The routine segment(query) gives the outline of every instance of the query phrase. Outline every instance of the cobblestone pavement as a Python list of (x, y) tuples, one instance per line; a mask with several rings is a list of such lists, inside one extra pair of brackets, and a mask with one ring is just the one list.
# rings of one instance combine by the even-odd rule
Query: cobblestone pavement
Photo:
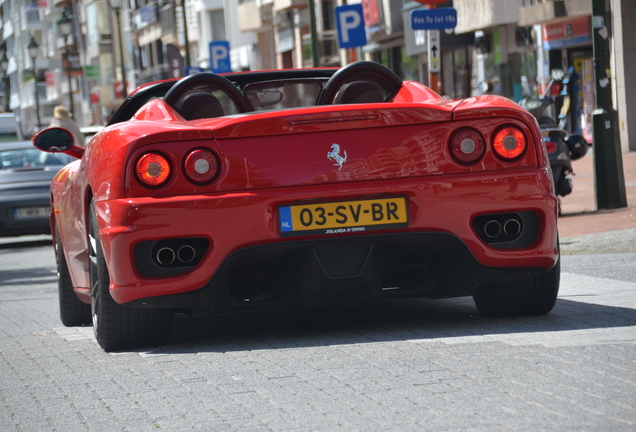
[(552, 313), (543, 317), (507, 319), (480, 319), (471, 299), (401, 301), (304, 311), (241, 313), (206, 319), (177, 318), (173, 341), (160, 349), (106, 354), (96, 345), (91, 328), (64, 328), (59, 321), (52, 247), (40, 242), (0, 246), (0, 431), (436, 431), (636, 431), (636, 262), (634, 229), (596, 235), (563, 238), (561, 297)]

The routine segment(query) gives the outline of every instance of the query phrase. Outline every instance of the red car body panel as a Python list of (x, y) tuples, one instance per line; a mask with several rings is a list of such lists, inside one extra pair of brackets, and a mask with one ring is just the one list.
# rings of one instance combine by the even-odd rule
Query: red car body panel
[[(277, 190), (222, 194), (212, 197), (203, 195), (160, 199), (145, 198), (104, 201), (97, 204), (103, 243), (111, 275), (112, 297), (122, 303), (142, 298), (196, 290), (207, 282), (224, 259), (235, 250), (259, 244), (284, 241), (278, 231), (276, 210), (279, 205), (315, 195), (304, 188), (295, 188), (282, 196)], [(543, 182), (548, 191), (551, 179), (548, 168), (538, 171), (530, 170), (467, 181), (458, 176), (424, 182), (400, 180), (373, 184), (362, 190), (358, 187), (348, 190), (339, 185), (328, 185), (321, 191), (333, 200), (355, 198), (361, 193), (371, 195), (394, 194), (396, 190), (408, 191), (410, 224), (407, 232), (420, 231), (448, 232), (448, 221), (453, 219), (465, 221), (496, 206), (503, 210), (533, 209), (545, 222), (554, 216), (554, 207), (545, 204), (550, 195), (535, 186)], [(140, 241), (167, 236), (165, 221), (173, 218), (179, 220), (178, 236), (207, 236), (213, 246), (198, 267), (186, 274), (162, 280), (141, 277), (132, 267), (117, 265), (122, 261), (133, 261), (133, 246)], [(556, 263), (556, 229), (542, 233), (543, 239), (531, 248), (513, 252), (492, 250), (481, 242), (468, 223), (463, 223), (453, 231), (469, 248), (479, 262), (487, 266), (530, 267), (552, 268)], [(517, 189), (519, 198), (511, 199), (505, 195), (511, 189)], [(485, 186), (492, 190), (485, 196), (480, 193)], [(233, 207), (227, 203), (239, 201), (240, 205)], [(236, 221), (250, 221), (238, 226)], [(441, 204), (439, 195), (445, 195)]]
[[(460, 101), (446, 101), (421, 84), (407, 81), (390, 103), (328, 106), (248, 113), (224, 117), (187, 121), (162, 99), (148, 101), (130, 120), (105, 127), (90, 143), (81, 160), (66, 166), (52, 182), (54, 220), (59, 228), (73, 286), (81, 301), (90, 302), (89, 289), (87, 229), (89, 198), (94, 199), (102, 245), (110, 277), (112, 299), (121, 304), (156, 297), (197, 291), (210, 282), (228, 257), (245, 248), (289, 242), (280, 232), (278, 207), (303, 202), (349, 201), (369, 197), (400, 196), (407, 197), (408, 227), (373, 231), (373, 235), (436, 232), (457, 236), (480, 265), (495, 268), (553, 268), (558, 258), (556, 217), (557, 205), (547, 157), (535, 119), (508, 99), (495, 96), (476, 97)], [(143, 276), (135, 265), (135, 247), (144, 241), (200, 236), (210, 243), (199, 264), (185, 273), (156, 277)], [(495, 249), (484, 242), (471, 224), (480, 214), (531, 211), (538, 220), (537, 240), (519, 249)], [(180, 174), (183, 157), (194, 148), (207, 148), (219, 157), (220, 175), (208, 185), (197, 185)], [(140, 184), (134, 173), (136, 160), (150, 149), (168, 157), (174, 172), (166, 185), (153, 189)], [(457, 163), (450, 153), (448, 142), (459, 128), (477, 128), (486, 145), (484, 156), (471, 165)], [(504, 161), (492, 152), (493, 135), (503, 125), (513, 125), (525, 134), (529, 147), (517, 160)], [(347, 163), (339, 167), (326, 157), (333, 143), (347, 151)], [(367, 233), (303, 235), (292, 238), (296, 242), (314, 239), (364, 237)]]

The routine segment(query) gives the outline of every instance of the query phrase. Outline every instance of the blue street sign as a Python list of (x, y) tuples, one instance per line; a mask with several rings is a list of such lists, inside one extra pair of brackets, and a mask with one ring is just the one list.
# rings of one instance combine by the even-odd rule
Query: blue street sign
[(362, 4), (354, 4), (352, 5), (345, 5), (336, 7), (335, 11), (338, 34), (338, 42), (340, 48), (352, 48), (366, 45), (367, 42)]
[(222, 40), (224, 41), (214, 41), (209, 44), (210, 59), (209, 60), (211, 73), (223, 73), (232, 72), (230, 57), (230, 49), (228, 41)]
[(457, 23), (457, 11), (453, 8), (438, 8), (434, 9), (415, 9), (411, 11), (411, 24), (413, 30), (442, 30), (456, 27)]
[(191, 66), (192, 67), (185, 67), (185, 75), (187, 76), (192, 75), (196, 73), (204, 72), (205, 70), (204, 68)]

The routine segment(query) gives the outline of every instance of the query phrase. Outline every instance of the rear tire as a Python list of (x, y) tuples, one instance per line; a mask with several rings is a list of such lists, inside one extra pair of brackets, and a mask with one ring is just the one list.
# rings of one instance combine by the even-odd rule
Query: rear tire
[(59, 231), (56, 224), (55, 231), (55, 242), (59, 299), (60, 317), (63, 325), (67, 327), (89, 325), (91, 324), (91, 305), (81, 302), (74, 292), (61, 240)]
[(142, 346), (159, 345), (168, 341), (171, 337), (173, 322), (173, 311), (169, 309), (137, 308), (121, 306), (111, 297), (109, 289), (110, 280), (100, 240), (96, 214), (93, 201), (90, 202), (89, 219), (89, 268), (91, 288), (91, 304), (92, 318), (95, 336), (99, 345), (106, 351), (113, 351)]
[(555, 305), (559, 289), (560, 277), (560, 257), (555, 266), (550, 270), (539, 275), (492, 285), (483, 286), (478, 289), (473, 296), (477, 308), (482, 315), (488, 317), (500, 317), (542, 315), (549, 313)]

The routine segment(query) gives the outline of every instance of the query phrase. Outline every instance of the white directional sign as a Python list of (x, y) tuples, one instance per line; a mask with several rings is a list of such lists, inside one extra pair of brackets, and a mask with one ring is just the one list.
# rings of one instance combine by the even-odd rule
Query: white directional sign
[(441, 49), (439, 41), (440, 41), (440, 30), (428, 30), (428, 64), (429, 72), (434, 72), (432, 73), (440, 72), (441, 66)]

